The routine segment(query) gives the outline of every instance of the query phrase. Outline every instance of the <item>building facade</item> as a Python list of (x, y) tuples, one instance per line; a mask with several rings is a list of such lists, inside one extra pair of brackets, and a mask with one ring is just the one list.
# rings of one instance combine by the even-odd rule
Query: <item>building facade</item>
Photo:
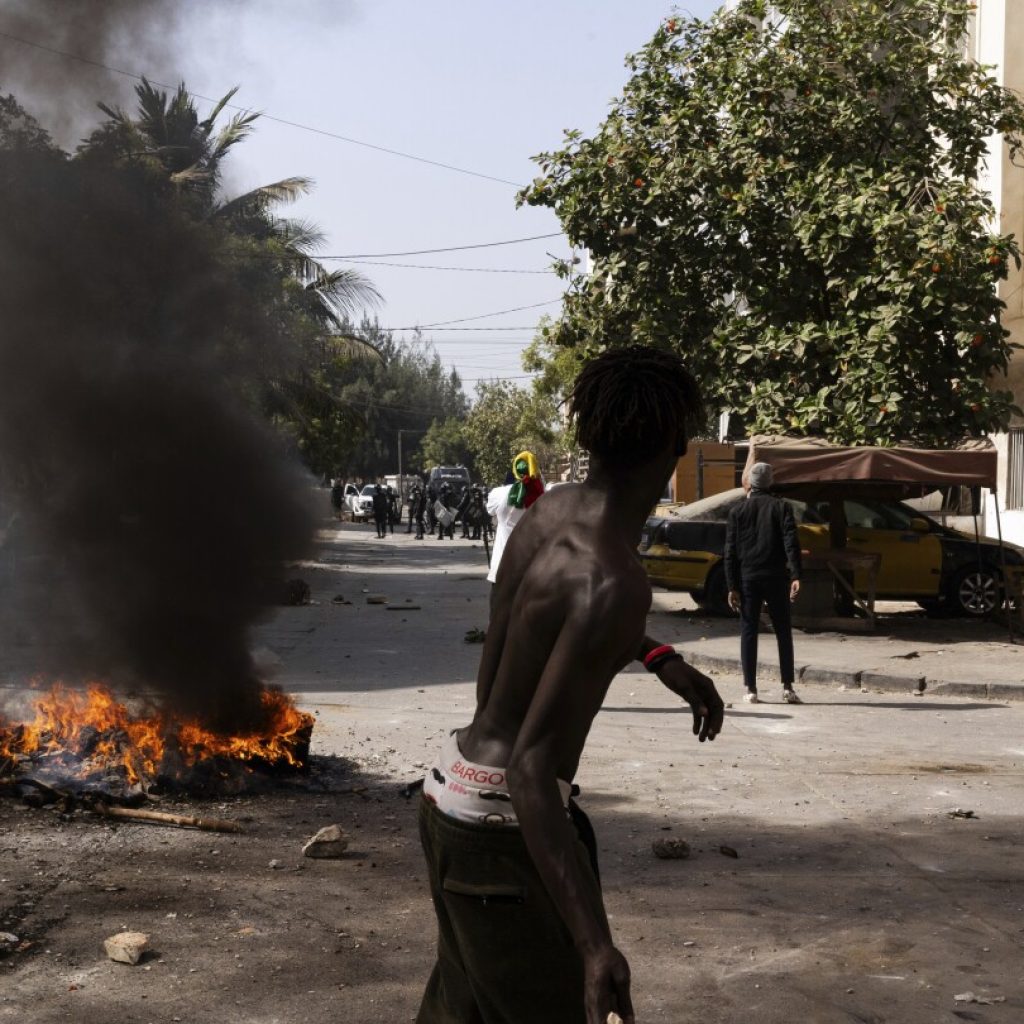
[[(980, 63), (989, 66), (1001, 85), (1024, 94), (1024, 0), (977, 0), (969, 42), (969, 54)], [(992, 536), (997, 532), (997, 506), (1004, 538), (1024, 546), (1024, 420), (1018, 420), (1008, 432), (992, 438), (999, 452), (998, 493), (987, 497), (985, 505), (985, 532)], [(994, 136), (990, 143), (990, 152), (982, 182), (990, 193), (998, 214), (993, 229), (1004, 234), (1012, 234), (1024, 245), (1024, 167), (1011, 162), (1008, 149), (1000, 137)], [(1004, 303), (1003, 324), (1011, 333), (1011, 341), (1024, 347), (1024, 272), (1011, 265), (1008, 279), (999, 283), (999, 295)], [(1017, 405), (1024, 408), (1024, 350), (1014, 354), (1006, 379), (994, 382), (1013, 391)]]

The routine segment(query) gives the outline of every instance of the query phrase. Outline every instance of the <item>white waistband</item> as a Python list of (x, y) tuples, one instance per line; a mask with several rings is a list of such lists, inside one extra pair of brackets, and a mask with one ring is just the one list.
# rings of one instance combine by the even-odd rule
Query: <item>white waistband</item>
[[(459, 749), (456, 733), (452, 732), (446, 739), (435, 766), (426, 775), (423, 788), (424, 796), (438, 807), (446, 815), (464, 823), (488, 825), (498, 827), (517, 826), (517, 819), (508, 788), (505, 769), (477, 764), (466, 759)], [(572, 787), (570, 783), (558, 779), (563, 804), (567, 806)]]

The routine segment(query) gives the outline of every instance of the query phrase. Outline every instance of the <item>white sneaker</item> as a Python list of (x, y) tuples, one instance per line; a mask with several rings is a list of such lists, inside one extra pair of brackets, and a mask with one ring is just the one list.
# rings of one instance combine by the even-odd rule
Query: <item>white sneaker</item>
[(788, 704), (801, 704), (803, 703), (799, 696), (791, 689), (784, 689), (783, 694), (783, 701)]
[(756, 691), (748, 691), (743, 698), (744, 702), (752, 704), (757, 704), (761, 702)]

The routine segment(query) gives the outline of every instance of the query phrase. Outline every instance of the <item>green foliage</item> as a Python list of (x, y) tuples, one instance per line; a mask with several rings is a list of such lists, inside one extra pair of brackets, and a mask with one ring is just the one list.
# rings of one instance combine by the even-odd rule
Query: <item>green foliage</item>
[(501, 485), (511, 467), (512, 458), (521, 450), (528, 449), (535, 453), (543, 471), (550, 475), (554, 470), (561, 448), (559, 441), (557, 408), (552, 400), (531, 390), (520, 388), (508, 381), (478, 382), (476, 401), (465, 420), (463, 431), (466, 444), (472, 454), (476, 475), (489, 486)]
[(588, 248), (595, 264), (590, 278), (571, 277), (562, 315), (549, 340), (582, 353), (629, 341), (675, 346), (701, 379), (710, 402), (739, 413), (751, 430), (820, 435), (841, 443), (944, 443), (1006, 427), (1014, 409), (1010, 393), (988, 386), (1007, 366), (1010, 350), (994, 285), (1020, 257), (1015, 238), (990, 234), (992, 204), (976, 183), (990, 134), (1002, 135), (1016, 158), (1024, 135), (1024, 104), (962, 53), (971, 6), (959, 0), (778, 0), (770, 17), (764, 0), (744, 0), (736, 11), (719, 13), (707, 22), (673, 16), (629, 63), (632, 79), (593, 138), (569, 131), (564, 148), (538, 157), (543, 174), (519, 198), (555, 209), (572, 244)]
[(349, 321), (363, 308), (379, 301), (377, 290), (355, 270), (328, 270), (313, 255), (323, 242), (322, 232), (310, 222), (279, 217), (276, 209), (308, 193), (313, 183), (305, 177), (290, 177), (232, 197), (223, 194), (224, 158), (253, 131), (258, 115), (246, 112), (217, 123), (236, 90), (229, 91), (206, 118), (200, 118), (194, 99), (182, 84), (171, 96), (144, 81), (136, 88), (137, 108), (132, 114), (100, 104), (107, 117), (80, 147), (75, 159), (85, 166), (136, 178), (160, 200), (205, 227), (223, 270), (238, 286), (235, 293), (247, 296), (246, 309), (236, 311), (237, 332), (222, 342), (245, 360), (237, 386), (247, 399), (290, 435), (316, 474), (332, 473), (351, 456), (370, 426), (366, 410), (345, 400), (338, 390), (347, 384), (354, 368), (367, 359), (381, 361), (371, 342), (353, 332)]
[(419, 447), (417, 463), (425, 469), (438, 465), (465, 465), (473, 473), (475, 469), (474, 459), (465, 436), (465, 419), (452, 417), (441, 420), (434, 420), (425, 434)]
[(31, 151), (59, 156), (64, 155), (53, 142), (48, 132), (40, 126), (38, 122), (22, 108), (13, 95), (0, 95), (0, 151), (16, 152), (21, 151)]
[(521, 357), (523, 369), (528, 372), (537, 374), (532, 383), (534, 390), (540, 395), (560, 403), (568, 393), (585, 362), (583, 350), (557, 344), (554, 339), (558, 336), (558, 330), (549, 317), (544, 317), (533, 340), (524, 350)]
[(433, 422), (464, 417), (469, 406), (457, 372), (446, 372), (436, 350), (421, 338), (401, 343), (375, 322), (364, 319), (359, 325), (343, 322), (342, 333), (365, 342), (362, 356), (357, 348), (341, 352), (329, 348), (320, 366), (316, 392), (323, 398), (318, 402), (303, 402), (288, 420), (299, 445), (316, 472), (341, 477), (359, 476), (369, 480), (398, 470), (398, 430), (403, 430), (403, 472), (414, 472), (421, 468), (415, 455), (420, 431), (425, 435)]

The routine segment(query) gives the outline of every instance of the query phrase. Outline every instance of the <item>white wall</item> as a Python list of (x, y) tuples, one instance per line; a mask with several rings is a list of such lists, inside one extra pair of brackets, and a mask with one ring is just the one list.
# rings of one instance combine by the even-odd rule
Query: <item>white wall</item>
[[(993, 74), (1004, 87), (1024, 92), (1024, 0), (978, 0), (971, 43), (971, 54), (981, 63), (990, 66)], [(990, 158), (980, 181), (990, 192), (998, 212), (995, 231), (1015, 235), (1018, 241), (1024, 243), (1024, 168), (1011, 164), (1007, 149), (999, 136), (990, 139)], [(998, 293), (1006, 305), (1003, 315), (1004, 326), (1010, 331), (1010, 341), (1024, 346), (1024, 273), (1012, 266), (1008, 278), (999, 284)], [(1024, 511), (1006, 511), (1005, 500), (1008, 472), (1008, 437), (1004, 434), (992, 438), (999, 453), (998, 483), (999, 489), (998, 499), (1004, 539), (1024, 546)], [(1024, 352), (1017, 352), (1011, 360), (1008, 375), (993, 380), (993, 386), (1012, 389), (1016, 397), (1016, 403), (1024, 408)], [(988, 536), (996, 536), (995, 499), (989, 494), (985, 504), (984, 528)], [(1024, 421), (1018, 420), (1015, 425), (1024, 425)]]

